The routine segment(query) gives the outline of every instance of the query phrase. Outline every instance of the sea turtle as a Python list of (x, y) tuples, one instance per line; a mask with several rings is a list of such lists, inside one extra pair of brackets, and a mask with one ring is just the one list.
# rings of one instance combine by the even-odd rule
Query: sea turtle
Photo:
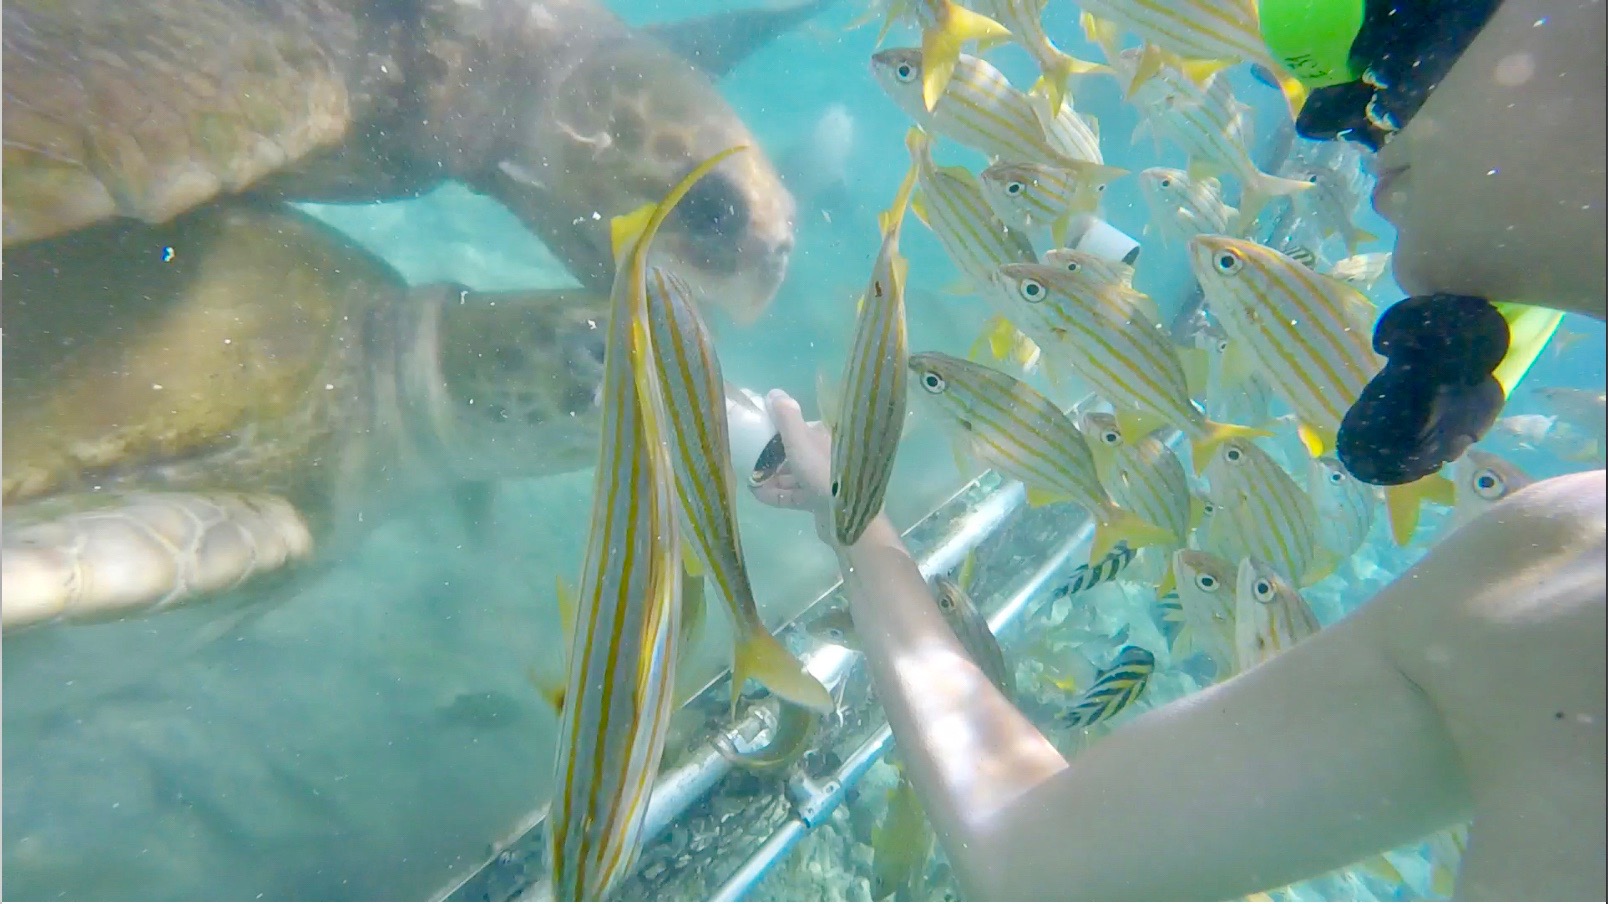
[[(723, 148), (756, 141), (712, 83), (766, 41), (820, 11), (830, 0), (788, 0), (792, 5), (730, 13), (645, 29), (630, 28), (596, 0), (10, 0), (3, 7), (4, 157), (4, 245), (58, 235), (117, 215), (159, 223), (220, 195), (244, 192), (303, 201), (361, 201), (416, 196), (452, 178), (503, 203), (547, 243), (584, 287), (604, 292), (613, 277), (607, 230), (610, 218), (658, 199), (692, 166)], [(697, 185), (656, 239), (657, 258), (743, 321), (756, 317), (780, 285), (793, 247), (795, 205), (767, 157), (758, 152), (735, 156)]]
[[(5, 362), (3, 628), (151, 611), (217, 593), (334, 548), (419, 487), (444, 486), (472, 505), (486, 480), (585, 468), (594, 453), (601, 297), (612, 275), (605, 234), (608, 218), (659, 196), (703, 155), (753, 138), (709, 81), (773, 36), (816, 12), (826, 0), (714, 16), (650, 30), (630, 29), (598, 4), (578, 0), (186, 0), (22, 0), (4, 5)], [(408, 288), (394, 269), (279, 201), (380, 199), (415, 194), (453, 177), (500, 199), (542, 236), (584, 285), (574, 292), (497, 294), (497, 305), (455, 287)], [(756, 313), (779, 285), (792, 244), (793, 201), (762, 152), (730, 159), (687, 198), (655, 242), (660, 259), (741, 317)]]
[(444, 284), (409, 289), (395, 270), (312, 216), (281, 205), (232, 201), (203, 206), (159, 227), (122, 219), (7, 251), (4, 262), (8, 338), (3, 370), (5, 531), (0, 616), (6, 631), (55, 619), (96, 620), (163, 608), (232, 589), (250, 578), (325, 555), (419, 494), (497, 477), (538, 476), (586, 467), (595, 455), (606, 299), (587, 290), (479, 293)]

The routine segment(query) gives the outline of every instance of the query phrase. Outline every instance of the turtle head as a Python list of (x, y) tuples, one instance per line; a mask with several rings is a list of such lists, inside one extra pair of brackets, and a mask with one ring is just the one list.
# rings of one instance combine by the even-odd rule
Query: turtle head
[[(691, 168), (721, 150), (741, 144), (757, 149), (728, 159), (696, 184), (653, 240), (654, 263), (676, 273), (739, 322), (750, 323), (762, 313), (784, 278), (794, 244), (795, 201), (741, 119), (721, 96), (709, 76), (657, 42), (632, 35), (586, 55), (549, 93), (543, 114), (533, 119), (512, 160), (501, 163), (502, 175), (530, 189), (530, 204), (549, 207), (520, 212), (526, 221), (555, 220), (565, 235), (542, 235), (578, 271), (591, 267), (602, 272), (575, 273), (584, 286), (605, 289), (613, 277), (608, 230), (609, 219), (662, 199)], [(518, 197), (520, 185), (507, 189)]]
[(417, 360), (433, 362), (433, 366), (404, 368), (405, 379), (421, 379), (406, 390), (415, 430), (425, 448), (437, 450), (443, 463), (464, 479), (535, 477), (583, 469), (596, 462), (608, 299), (585, 290), (473, 292), (437, 287), (421, 291), (442, 292), (423, 313), (424, 325), (411, 345)]

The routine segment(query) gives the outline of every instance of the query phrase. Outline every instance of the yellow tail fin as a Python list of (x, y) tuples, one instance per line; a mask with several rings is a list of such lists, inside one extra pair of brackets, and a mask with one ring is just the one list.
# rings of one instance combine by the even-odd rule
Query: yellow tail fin
[(736, 644), (731, 693), (731, 715), (735, 716), (737, 702), (747, 679), (752, 678), (781, 698), (817, 712), (830, 713), (834, 707), (830, 692), (761, 624), (757, 620), (741, 627)]
[(1218, 446), (1232, 438), (1263, 438), (1272, 436), (1272, 433), (1264, 429), (1204, 420), (1199, 435), (1191, 438), (1191, 450), (1192, 466), (1197, 477), (1203, 473), (1205, 465), (1210, 459)]
[(1509, 352), (1494, 373), (1506, 395), (1511, 396), (1513, 390), (1528, 372), (1532, 364), (1551, 340), (1562, 320), (1562, 313), (1553, 309), (1510, 303), (1495, 303), (1495, 307), (1508, 322), (1510, 330)]
[(1113, 505), (1105, 512), (1095, 514), (1098, 520), (1090, 552), (1090, 567), (1102, 560), (1120, 542), (1125, 542), (1130, 547), (1136, 550), (1151, 546), (1176, 543), (1177, 539), (1173, 532), (1158, 526), (1129, 511)]
[(1010, 36), (1009, 30), (994, 20), (952, 2), (944, 1), (939, 23), (924, 33), (922, 43), (922, 79), (923, 101), (927, 111), (932, 111), (951, 79), (963, 45), (967, 42)]
[(1385, 493), (1392, 537), (1397, 546), (1405, 546), (1411, 539), (1418, 525), (1421, 503), (1425, 500), (1448, 506), (1452, 505), (1455, 497), (1455, 487), (1450, 480), (1438, 474), (1432, 474), (1415, 482), (1398, 486), (1387, 487)]

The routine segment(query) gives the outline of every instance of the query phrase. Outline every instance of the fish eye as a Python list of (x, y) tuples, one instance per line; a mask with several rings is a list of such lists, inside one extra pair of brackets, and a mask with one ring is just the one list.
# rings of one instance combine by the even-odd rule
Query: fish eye
[(840, 492), (840, 480), (833, 480), (830, 489), (831, 496), (835, 498), (839, 496)]
[(1172, 180), (1169, 178), (1162, 178), (1159, 183), (1160, 187), (1165, 188), (1170, 188), (1172, 184)]
[(1219, 341), (1217, 345), (1217, 349), (1220, 353), (1225, 352), (1229, 346), (1229, 341), (1225, 339)]
[(1473, 478), (1473, 486), (1477, 495), (1484, 499), (1493, 501), (1501, 498), (1505, 491), (1505, 482), (1492, 469), (1484, 469)]
[(1225, 251), (1216, 257), (1214, 263), (1218, 272), (1223, 275), (1235, 275), (1243, 266), (1243, 262), (1237, 254), (1231, 251)]
[(1045, 290), (1043, 284), (1036, 280), (1032, 279), (1023, 279), (1019, 285), (1019, 294), (1026, 300), (1030, 302), (1036, 303), (1042, 300)]
[(1213, 514), (1216, 512), (1217, 508), (1216, 504), (1208, 502), (1203, 505), (1203, 513), (1208, 516)]
[(827, 629), (826, 636), (829, 640), (835, 643), (842, 640), (844, 636), (841, 629), (835, 627)]
[(1068, 261), (1066, 264), (1066, 269), (1068, 272), (1075, 273), (1081, 269), (1079, 264), (1074, 261)]
[(923, 372), (921, 380), (923, 386), (928, 392), (935, 393), (940, 393), (944, 391), (947, 385), (945, 380), (937, 373), (932, 371)]
[(1107, 186), (1103, 184), (1095, 186), (1096, 193), (1102, 193), (1106, 190)]
[(1006, 185), (1006, 193), (1012, 195), (1018, 195), (1023, 191), (1025, 187), (1023, 183), (1019, 181), (1012, 181)]
[(1337, 471), (1331, 471), (1328, 477), (1330, 483), (1337, 485), (1343, 483), (1344, 475)]
[(1254, 596), (1259, 602), (1266, 603), (1272, 602), (1274, 598), (1274, 588), (1270, 580), (1263, 578), (1255, 581), (1252, 588)]
[(1120, 433), (1114, 430), (1107, 430), (1102, 433), (1101, 438), (1102, 442), (1108, 445), (1117, 445), (1121, 443), (1122, 439)]
[(1231, 447), (1225, 450), (1225, 459), (1230, 462), (1239, 462), (1243, 457), (1242, 451), (1236, 448)]
[(915, 71), (913, 66), (907, 63), (902, 63), (897, 66), (895, 70), (895, 75), (898, 80), (902, 82), (909, 82), (915, 77)]
[(1316, 184), (1318, 181), (1318, 176), (1315, 174), (1310, 174), (1306, 177), (1306, 181), (1311, 184)]
[(1202, 573), (1196, 575), (1194, 582), (1198, 589), (1209, 593), (1214, 592), (1218, 586), (1218, 582), (1216, 578), (1209, 574)]

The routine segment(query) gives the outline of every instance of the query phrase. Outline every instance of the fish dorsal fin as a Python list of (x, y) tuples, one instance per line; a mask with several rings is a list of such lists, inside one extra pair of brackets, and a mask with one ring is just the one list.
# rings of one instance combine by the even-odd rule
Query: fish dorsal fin
[(926, 205), (924, 192), (918, 189), (912, 193), (910, 201), (910, 211), (914, 213), (918, 220), (930, 229), (931, 225)]
[(790, 32), (834, 4), (837, 0), (795, 0), (791, 2), (717, 13), (701, 17), (652, 24), (642, 27), (641, 31), (656, 39), (714, 79), (722, 78), (756, 52), (783, 34)]

